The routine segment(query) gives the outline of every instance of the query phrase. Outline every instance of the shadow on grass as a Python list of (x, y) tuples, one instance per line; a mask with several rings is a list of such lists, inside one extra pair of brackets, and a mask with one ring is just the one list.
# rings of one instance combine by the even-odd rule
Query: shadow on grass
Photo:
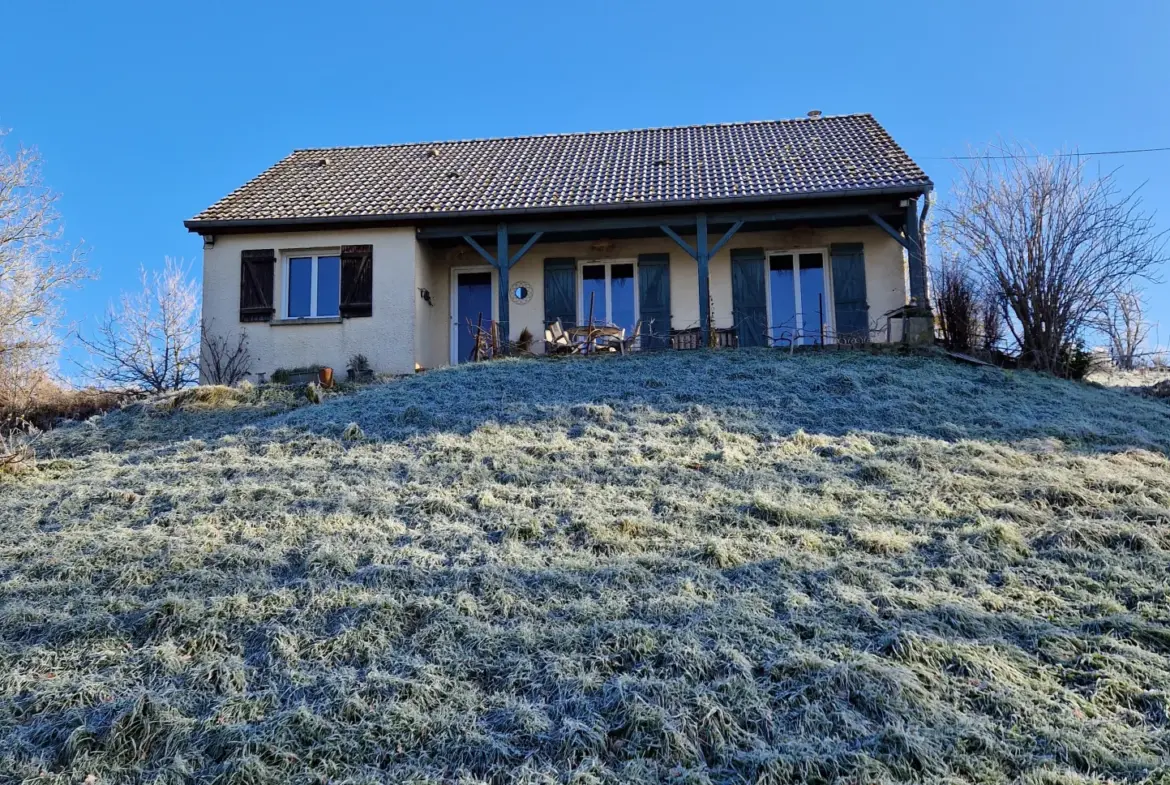
[(164, 450), (185, 439), (216, 440), (252, 425), (281, 438), (301, 432), (339, 439), (348, 423), (357, 423), (365, 438), (396, 442), (439, 433), (467, 434), (486, 425), (540, 427), (551, 421), (586, 423), (593, 418), (634, 420), (644, 412), (713, 417), (728, 429), (762, 437), (785, 436), (800, 430), (839, 436), (853, 431), (948, 440), (975, 439), (1000, 443), (1055, 438), (1069, 448), (1088, 451), (1134, 448), (1170, 453), (1170, 407), (1111, 389), (1063, 381), (1034, 373), (970, 367), (931, 357), (875, 355), (850, 351), (791, 356), (772, 350), (723, 350), (596, 358), (511, 360), (442, 369), (376, 386), (317, 405), (293, 409), (244, 407), (225, 411), (156, 413), (116, 412), (95, 423), (72, 424), (45, 441), (48, 452), (68, 458), (98, 451)]

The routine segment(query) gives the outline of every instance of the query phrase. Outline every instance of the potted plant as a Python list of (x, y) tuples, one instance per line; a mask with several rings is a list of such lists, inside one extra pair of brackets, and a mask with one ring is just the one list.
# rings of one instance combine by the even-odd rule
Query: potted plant
[(354, 382), (368, 382), (373, 380), (374, 374), (373, 370), (369, 364), (368, 358), (362, 354), (355, 354), (350, 359), (347, 375), (349, 381)]
[(321, 367), (318, 372), (320, 386), (326, 389), (332, 388), (334, 383), (333, 374), (333, 369), (330, 367)]

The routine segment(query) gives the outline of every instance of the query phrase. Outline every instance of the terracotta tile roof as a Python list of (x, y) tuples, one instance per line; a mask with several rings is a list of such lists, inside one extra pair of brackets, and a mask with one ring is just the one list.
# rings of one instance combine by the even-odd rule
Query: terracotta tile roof
[(870, 114), (858, 114), (808, 119), (381, 146), (298, 150), (196, 216), (187, 225), (197, 229), (201, 222), (330, 219), (384, 216), (388, 218), (581, 209), (744, 199), (786, 198), (891, 189), (929, 188), (930, 180)]

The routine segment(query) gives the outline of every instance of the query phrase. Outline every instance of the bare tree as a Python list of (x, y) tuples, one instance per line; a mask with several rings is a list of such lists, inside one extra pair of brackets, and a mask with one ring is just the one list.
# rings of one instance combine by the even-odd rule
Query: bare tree
[(201, 335), (201, 356), (200, 369), (203, 378), (207, 383), (233, 386), (244, 380), (250, 372), (251, 357), (246, 336), (242, 331), (238, 333), (234, 342), (230, 338), (214, 333), (204, 324)]
[(13, 155), (0, 143), (0, 377), (6, 385), (19, 385), (23, 379), (39, 382), (44, 372), (54, 359), (59, 346), (58, 334), (62, 294), (88, 277), (81, 249), (63, 252), (63, 229), (56, 207), (57, 196), (44, 185), (41, 174), (41, 161), (36, 151), (20, 147)]
[(1145, 319), (1143, 302), (1139, 293), (1131, 289), (1120, 291), (1106, 303), (1094, 321), (1094, 325), (1109, 341), (1110, 354), (1114, 364), (1122, 370), (1133, 370), (1142, 347), (1149, 337), (1152, 327)]
[(189, 267), (179, 260), (167, 257), (163, 270), (150, 273), (143, 267), (141, 271), (142, 289), (135, 293), (123, 293), (117, 306), (112, 303), (91, 337), (78, 335), (79, 340), (91, 353), (91, 363), (87, 370), (96, 383), (121, 387), (135, 387), (154, 392), (176, 390), (197, 382), (199, 354), (199, 303), (197, 283), (189, 276)]
[(1153, 278), (1156, 266), (1165, 259), (1165, 234), (1156, 231), (1152, 217), (1144, 213), (1136, 193), (1122, 193), (1111, 174), (1093, 176), (1079, 158), (1063, 155), (1046, 158), (1016, 147), (977, 157), (971, 165), (961, 168), (952, 203), (944, 211), (945, 226), (941, 228), (969, 268), (997, 295), (1005, 325), (1025, 365), (1059, 373), (1077, 340), (1116, 293), (1131, 286), (1136, 278)]

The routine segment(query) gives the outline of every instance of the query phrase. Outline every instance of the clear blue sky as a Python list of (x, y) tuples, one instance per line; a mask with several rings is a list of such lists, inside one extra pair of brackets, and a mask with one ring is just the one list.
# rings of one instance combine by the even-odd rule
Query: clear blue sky
[[(795, 117), (815, 108), (829, 113), (872, 112), (926, 169), (945, 196), (954, 165), (934, 157), (966, 153), (968, 146), (1007, 136), (1049, 150), (1068, 145), (1087, 150), (1170, 146), (1170, 2), (1138, 0), (1120, 4), (1026, 0), (782, 3), (778, 2), (670, 3), (424, 2), (140, 2), (70, 3), (41, 0), (6, 4), (0, 22), (8, 30), (0, 54), (0, 126), (13, 129), (9, 140), (40, 147), (48, 183), (59, 192), (70, 239), (84, 238), (101, 277), (68, 300), (71, 320), (92, 319), (120, 289), (135, 287), (138, 265), (160, 266), (165, 255), (199, 259), (200, 243), (181, 222), (298, 147), (365, 144)], [(1170, 153), (1104, 158), (1130, 187), (1145, 182), (1144, 199), (1170, 229)], [(1152, 291), (1162, 344), (1170, 343), (1170, 285)]]

